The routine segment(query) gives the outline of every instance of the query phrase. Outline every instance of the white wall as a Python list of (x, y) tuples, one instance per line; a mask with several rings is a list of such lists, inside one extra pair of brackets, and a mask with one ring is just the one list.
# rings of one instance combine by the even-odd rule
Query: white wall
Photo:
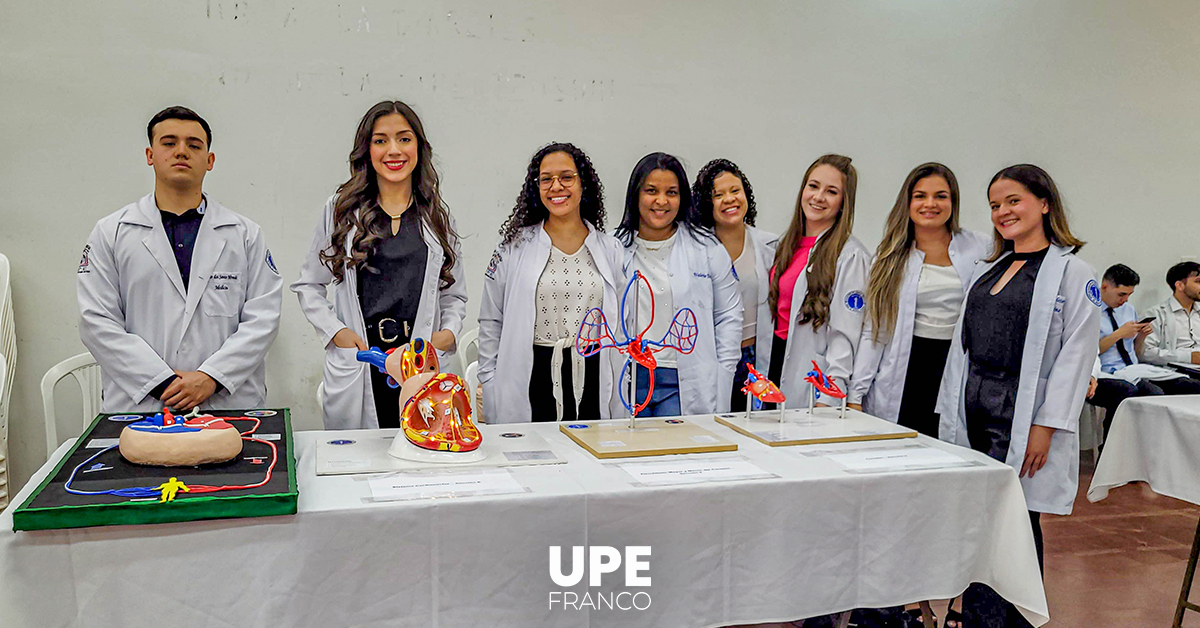
[[(681, 155), (691, 172), (717, 155), (732, 158), (752, 177), (763, 227), (785, 227), (804, 168), (820, 153), (834, 151), (854, 156), (860, 175), (856, 234), (873, 248), (897, 188), (910, 168), (927, 159), (950, 164), (963, 184), (965, 225), (988, 229), (985, 183), (998, 168), (1017, 162), (1033, 161), (1054, 174), (1073, 212), (1073, 230), (1090, 243), (1082, 256), (1099, 269), (1120, 260), (1143, 272), (1144, 284), (1133, 302), (1144, 307), (1167, 296), (1162, 274), (1172, 262), (1197, 253), (1193, 184), (1200, 161), (1200, 4), (1190, 0), (938, 0), (693, 2), (498, 0), (490, 2), (324, 2), (313, 0), (151, 0), (104, 2), (5, 0), (0, 32), (0, 249), (11, 258), (20, 349), (10, 435), (15, 486), (20, 486), (45, 459), (38, 381), (51, 364), (84, 350), (78, 339), (74, 279), (81, 248), (95, 221), (151, 190), (153, 174), (143, 161), (144, 125), (154, 111), (177, 102), (194, 108), (213, 124), (216, 165), (205, 187), (224, 203), (264, 225), (284, 278), (293, 280), (323, 201), (346, 176), (345, 160), (359, 116), (377, 100), (398, 97), (414, 105), (425, 121), (444, 177), (445, 193), (464, 236), (473, 325), (483, 269), (534, 148), (551, 140), (574, 141), (591, 154), (608, 189), (609, 226), (616, 224), (629, 171), (642, 154), (659, 149)], [(323, 353), (290, 292), (285, 295), (282, 331), (268, 359), (270, 403), (292, 406), (298, 430), (320, 427), (315, 395)]]

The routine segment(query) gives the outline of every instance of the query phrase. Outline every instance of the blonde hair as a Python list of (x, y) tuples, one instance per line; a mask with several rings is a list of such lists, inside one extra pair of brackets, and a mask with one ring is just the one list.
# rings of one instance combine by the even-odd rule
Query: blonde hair
[(773, 265), (773, 273), (769, 288), (769, 304), (773, 321), (777, 319), (780, 279), (806, 235), (805, 228), (806, 222), (801, 203), (804, 188), (814, 170), (821, 165), (829, 165), (841, 172), (845, 178), (842, 206), (826, 236), (820, 239), (810, 254), (808, 267), (806, 271), (807, 291), (799, 311), (799, 323), (811, 323), (814, 329), (818, 329), (828, 320), (832, 289), (837, 267), (837, 259), (852, 233), (857, 175), (849, 157), (832, 154), (827, 154), (817, 159), (805, 172), (797, 198), (793, 218), (787, 230), (779, 241)]
[(908, 258), (915, 241), (915, 229), (909, 213), (913, 191), (917, 183), (926, 178), (936, 176), (943, 178), (950, 188), (951, 214), (944, 227), (953, 235), (959, 232), (960, 191), (955, 175), (947, 166), (934, 162), (928, 162), (913, 169), (905, 179), (887, 218), (883, 237), (876, 251), (875, 259), (869, 273), (866, 300), (869, 319), (872, 325), (872, 339), (876, 342), (891, 339), (898, 315), (899, 290), (905, 273)]
[[(1017, 164), (1003, 169), (994, 175), (988, 185), (988, 191), (998, 180), (1007, 179), (1020, 184), (1036, 197), (1047, 203), (1048, 211), (1043, 217), (1043, 229), (1048, 242), (1061, 247), (1072, 247), (1072, 253), (1077, 252), (1087, 243), (1073, 236), (1069, 228), (1064, 203), (1055, 183), (1048, 173), (1038, 166), (1030, 164)], [(990, 263), (996, 261), (1005, 253), (1013, 249), (1013, 242), (1005, 239), (994, 229), (994, 251), (985, 261)]]

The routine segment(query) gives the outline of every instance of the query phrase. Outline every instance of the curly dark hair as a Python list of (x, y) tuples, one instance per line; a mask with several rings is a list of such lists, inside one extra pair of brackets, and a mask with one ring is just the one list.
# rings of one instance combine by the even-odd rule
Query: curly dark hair
[[(458, 260), (453, 243), (459, 238), (451, 225), (448, 209), (441, 196), (439, 176), (434, 166), (433, 152), (420, 119), (412, 108), (400, 101), (383, 101), (370, 108), (359, 123), (349, 158), (351, 177), (337, 189), (333, 214), (333, 229), (328, 246), (319, 253), (320, 261), (329, 268), (336, 284), (344, 280), (345, 268), (349, 267), (370, 269), (366, 261), (382, 240), (390, 234), (390, 218), (378, 204), (379, 189), (370, 156), (370, 143), (375, 122), (386, 115), (399, 114), (407, 120), (418, 140), (418, 160), (413, 176), (413, 198), (423, 223), (429, 226), (443, 251), (443, 260), (439, 275), (440, 289), (448, 288), (456, 281), (450, 272)], [(349, 252), (345, 240), (353, 228), (355, 232)]]
[(743, 219), (745, 223), (754, 227), (757, 213), (755, 200), (751, 184), (741, 170), (730, 160), (719, 158), (711, 161), (701, 168), (692, 189), (693, 199), (698, 211), (698, 217), (699, 222), (710, 229), (715, 229), (715, 219), (713, 215), (713, 203), (712, 198), (714, 181), (720, 174), (729, 173), (739, 178), (745, 191), (747, 202), (747, 212)]
[(510, 244), (522, 229), (540, 224), (548, 218), (549, 211), (542, 202), (538, 182), (543, 159), (552, 153), (563, 152), (569, 155), (575, 163), (582, 189), (580, 201), (580, 217), (599, 231), (604, 231), (605, 213), (603, 201), (603, 187), (590, 159), (581, 149), (571, 143), (555, 142), (542, 147), (533, 155), (528, 166), (525, 180), (513, 211), (500, 229), (503, 244)]

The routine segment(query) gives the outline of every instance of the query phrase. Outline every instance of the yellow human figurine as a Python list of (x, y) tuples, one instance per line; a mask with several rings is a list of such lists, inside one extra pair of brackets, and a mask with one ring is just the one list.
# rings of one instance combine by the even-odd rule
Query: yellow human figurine
[(160, 503), (174, 501), (176, 495), (179, 490), (186, 492), (190, 492), (190, 488), (186, 486), (183, 482), (178, 481), (176, 477), (171, 477), (168, 481), (156, 487), (163, 492), (159, 501)]

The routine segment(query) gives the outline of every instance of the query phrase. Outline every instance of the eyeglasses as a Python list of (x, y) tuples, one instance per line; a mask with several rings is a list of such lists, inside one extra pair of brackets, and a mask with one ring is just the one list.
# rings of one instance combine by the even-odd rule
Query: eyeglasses
[(548, 175), (542, 175), (538, 180), (540, 188), (544, 190), (551, 188), (556, 179), (563, 187), (570, 187), (575, 184), (579, 177), (578, 173), (562, 173), (564, 174), (550, 176)]

